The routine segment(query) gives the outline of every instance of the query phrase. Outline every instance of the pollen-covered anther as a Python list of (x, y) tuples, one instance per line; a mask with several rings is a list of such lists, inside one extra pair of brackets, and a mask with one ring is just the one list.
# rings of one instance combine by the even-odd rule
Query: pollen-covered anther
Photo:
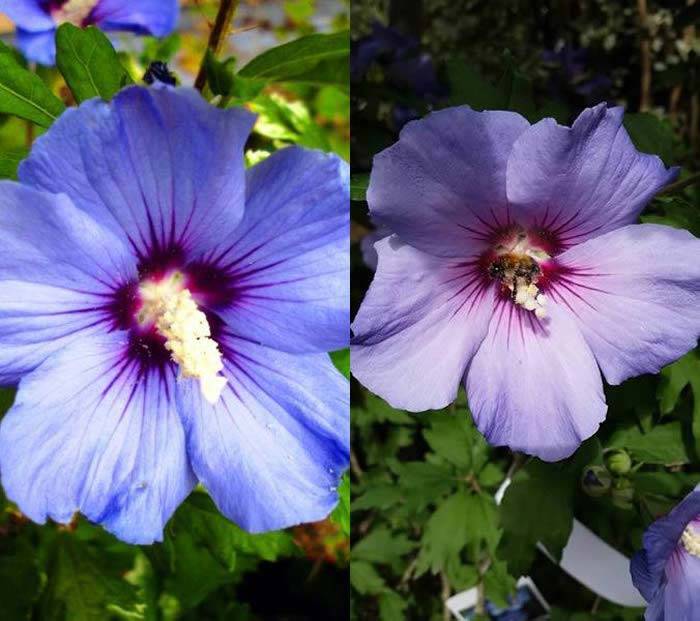
[(54, 21), (58, 24), (69, 23), (78, 26), (82, 26), (100, 0), (69, 0), (58, 8), (53, 10), (51, 14)]
[(220, 373), (224, 367), (222, 357), (218, 344), (211, 337), (211, 330), (206, 316), (198, 307), (189, 290), (182, 286), (183, 280), (182, 274), (176, 272), (167, 279), (159, 283), (148, 282), (142, 285), (140, 291), (144, 302), (138, 316), (139, 322), (144, 323), (154, 320), (158, 332), (166, 339), (165, 346), (180, 369), (181, 376), (187, 378), (195, 378), (199, 380), (201, 391), (205, 399), (213, 404), (217, 402), (227, 381)]
[(497, 255), (495, 259), (489, 265), (489, 275), (500, 282), (504, 290), (508, 292), (512, 302), (528, 311), (534, 312), (538, 318), (546, 317), (546, 297), (535, 284), (541, 276), (542, 271), (539, 263), (546, 257), (535, 257), (532, 252), (523, 253), (519, 252), (511, 252), (511, 247)]
[(547, 300), (545, 295), (539, 291), (538, 287), (533, 284), (522, 281), (516, 283), (514, 287), (514, 294), (513, 298), (514, 302), (529, 311), (533, 311), (538, 318), (544, 318), (547, 313), (546, 308)]
[(696, 557), (700, 557), (700, 533), (696, 532), (689, 524), (684, 531), (681, 537), (681, 542), (686, 551), (690, 554)]

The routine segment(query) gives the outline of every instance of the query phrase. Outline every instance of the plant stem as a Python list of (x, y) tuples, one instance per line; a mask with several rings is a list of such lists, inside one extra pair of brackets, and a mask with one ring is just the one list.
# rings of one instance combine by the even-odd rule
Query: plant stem
[(647, 0), (637, 0), (640, 28), (640, 61), (641, 69), (640, 92), (640, 104), (639, 108), (642, 112), (651, 109), (652, 58), (651, 47), (647, 22), (648, 17)]
[[(221, 0), (218, 12), (208, 41), (207, 50), (215, 56), (219, 54), (227, 36), (239, 4), (239, 0)], [(203, 58), (194, 85), (197, 90), (202, 91), (207, 82), (207, 78), (205, 66), (206, 52)]]
[(700, 181), (700, 173), (695, 173), (683, 179), (673, 183), (667, 186), (659, 192), (658, 191), (657, 196), (672, 194), (679, 192), (679, 191)]

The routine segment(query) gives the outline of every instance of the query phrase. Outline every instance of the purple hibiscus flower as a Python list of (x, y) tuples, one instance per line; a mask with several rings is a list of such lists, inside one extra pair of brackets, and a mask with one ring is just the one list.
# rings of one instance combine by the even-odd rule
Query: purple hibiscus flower
[(474, 421), (490, 442), (551, 460), (564, 458), (597, 429), (607, 410), (599, 368), (612, 385), (642, 373), (654, 372), (696, 346), (700, 326), (700, 241), (685, 231), (649, 224), (634, 224), (641, 210), (656, 192), (676, 176), (676, 169), (667, 170), (659, 158), (637, 152), (622, 125), (622, 110), (601, 105), (584, 111), (569, 129), (549, 118), (532, 125), (516, 113), (500, 111), (476, 112), (466, 107), (443, 110), (406, 126), (396, 144), (375, 157), (367, 198), (374, 223), (388, 227), (393, 235), (377, 243), (378, 270), (353, 324), (352, 369), (359, 381), (397, 408), (413, 411), (442, 408), (454, 400), (460, 383), (464, 380)]
[(20, 183), (0, 182), (0, 385), (20, 382), (16, 401), (0, 425), (0, 472), (6, 493), (31, 520), (68, 522), (77, 510), (129, 543), (159, 541), (165, 521), (199, 481), (206, 487), (223, 514), (247, 530), (257, 532), (324, 518), (337, 502), (337, 484), (349, 457), (349, 387), (325, 352), (348, 346), (348, 285), (349, 184), (347, 167), (338, 157), (295, 147), (282, 150), (245, 172), (242, 149), (255, 118), (244, 109), (217, 110), (190, 89), (131, 87), (119, 93), (111, 104), (94, 99), (66, 112), (37, 143), (19, 171)]
[(55, 61), (55, 31), (62, 23), (70, 23), (82, 27), (95, 24), (105, 31), (126, 31), (144, 35), (165, 36), (174, 30), (179, 12), (178, 0), (0, 0), (0, 11), (6, 14), (15, 22), (17, 29), (17, 45), (29, 60), (46, 65), (53, 65)]
[(644, 534), (643, 547), (633, 558), (631, 564), (632, 581), (649, 604), (645, 616), (645, 621), (694, 621), (700, 617), (700, 486), (692, 492), (667, 515), (653, 523)]

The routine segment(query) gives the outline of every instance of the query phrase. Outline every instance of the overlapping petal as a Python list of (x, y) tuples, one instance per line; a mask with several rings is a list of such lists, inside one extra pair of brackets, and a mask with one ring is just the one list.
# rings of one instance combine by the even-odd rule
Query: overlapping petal
[(379, 264), (374, 280), (352, 325), (354, 336), (351, 349), (351, 362), (353, 373), (366, 387), (380, 395), (394, 407), (415, 411), (443, 408), (454, 400), (468, 362), (487, 334), (489, 319), (494, 307), (492, 287), (484, 283), (470, 262), (444, 260), (422, 252), (402, 242), (394, 235), (375, 244), (379, 257)]
[(55, 31), (53, 30), (35, 32), (19, 28), (16, 34), (17, 46), (28, 59), (43, 65), (53, 65), (55, 61)]
[(515, 306), (508, 300), (502, 299), (492, 318), (487, 335), (471, 362), (466, 377), (468, 400), (477, 427), (492, 444), (505, 446), (551, 461), (562, 459), (572, 454), (582, 441), (594, 434), (607, 412), (600, 374), (593, 355), (573, 320), (567, 313), (553, 305), (547, 318), (540, 321), (531, 313)]
[(109, 330), (110, 317), (106, 309), (112, 290), (136, 275), (136, 266), (128, 250), (122, 242), (84, 212), (75, 207), (67, 197), (51, 195), (11, 182), (1, 182), (0, 187), (0, 244), (4, 250), (0, 254), (0, 383), (12, 383), (70, 340), (85, 331)]
[(347, 346), (349, 338), (349, 209), (348, 165), (334, 155), (292, 147), (277, 152), (248, 171), (245, 216), (235, 232), (222, 240), (220, 246), (202, 256), (205, 261), (219, 266), (234, 284), (233, 303), (217, 310), (234, 333), (284, 351), (313, 352), (336, 350)]
[(483, 249), (487, 233), (511, 221), (506, 196), (506, 165), (513, 143), (529, 127), (529, 123), (517, 113), (501, 111), (477, 112), (467, 107), (459, 107), (433, 113), (423, 119), (407, 124), (402, 131), (398, 142), (375, 157), (367, 197), (373, 219), (380, 224), (386, 225), (408, 243), (423, 251), (437, 256), (464, 257)]
[(127, 2), (123, 0), (100, 0), (91, 15), (91, 20), (98, 24), (103, 30), (111, 30), (130, 31), (162, 37), (172, 32), (176, 25), (179, 12), (178, 0), (142, 0)]
[(180, 411), (186, 432), (188, 449), (193, 469), (224, 515), (248, 531), (259, 532), (326, 518), (337, 502), (337, 486), (349, 456), (348, 385), (325, 354), (292, 355), (280, 352), (228, 334), (223, 342), (228, 353), (225, 374), (229, 382), (216, 406), (204, 401), (195, 382), (182, 382)]
[(633, 582), (644, 598), (651, 602), (655, 597), (664, 579), (666, 565), (678, 546), (683, 532), (689, 523), (700, 514), (700, 492), (696, 489), (687, 496), (665, 516), (653, 523), (644, 534), (643, 543), (643, 549), (636, 554), (631, 563), (631, 571)]
[(655, 373), (696, 346), (700, 331), (700, 240), (685, 231), (659, 225), (644, 224), (627, 226), (574, 247), (557, 258), (564, 271), (553, 282), (550, 295), (568, 308), (575, 317), (608, 382), (614, 384), (644, 373)]
[(666, 568), (667, 581), (664, 595), (665, 603), (663, 621), (694, 621), (700, 617), (700, 590), (698, 586), (700, 582), (700, 558), (683, 551), (679, 551), (671, 556)]
[(0, 12), (4, 13), (20, 28), (26, 31), (33, 32), (39, 32), (53, 29), (55, 24), (51, 17), (42, 5), (44, 3), (40, 0), (0, 0)]
[(241, 109), (220, 110), (208, 105), (195, 90), (185, 89), (131, 87), (120, 92), (111, 103), (92, 100), (62, 115), (47, 134), (37, 140), (30, 156), (19, 168), (21, 182), (52, 192), (68, 194), (76, 203), (116, 233), (125, 237), (140, 256), (210, 247), (233, 232), (243, 216), (245, 195), (243, 148), (255, 117)]
[(173, 370), (168, 368), (143, 375), (124, 350), (131, 345), (125, 333), (116, 332), (106, 335), (78, 339), (50, 357), (35, 371), (21, 381), (15, 404), (0, 424), (0, 473), (6, 494), (34, 521), (42, 523), (48, 518), (67, 524), (77, 510), (127, 542), (145, 544), (160, 540), (165, 522), (193, 488), (195, 481), (187, 459), (183, 429), (172, 401), (175, 379)]
[(515, 142), (507, 164), (507, 196), (514, 212), (527, 223), (544, 229), (555, 236), (562, 246), (569, 247), (636, 221), (641, 210), (658, 191), (677, 176), (678, 168), (667, 169), (657, 156), (642, 154), (636, 150), (622, 124), (624, 110), (600, 104), (581, 113), (571, 128), (559, 125), (552, 119), (544, 119), (523, 132)]

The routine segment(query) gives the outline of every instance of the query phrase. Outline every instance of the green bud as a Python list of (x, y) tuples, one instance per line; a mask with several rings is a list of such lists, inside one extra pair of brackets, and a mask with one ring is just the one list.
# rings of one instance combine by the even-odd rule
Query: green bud
[(632, 465), (632, 461), (628, 453), (623, 450), (616, 450), (606, 454), (606, 465), (611, 472), (618, 475), (624, 475), (630, 472)]
[(581, 481), (583, 489), (589, 496), (598, 497), (606, 495), (610, 490), (612, 482), (612, 478), (609, 472), (604, 466), (596, 465), (588, 465), (583, 471)]
[(635, 492), (633, 485), (628, 479), (618, 479), (614, 482), (611, 496), (612, 494), (612, 501), (615, 506), (621, 509), (630, 509), (633, 507), (633, 503)]

